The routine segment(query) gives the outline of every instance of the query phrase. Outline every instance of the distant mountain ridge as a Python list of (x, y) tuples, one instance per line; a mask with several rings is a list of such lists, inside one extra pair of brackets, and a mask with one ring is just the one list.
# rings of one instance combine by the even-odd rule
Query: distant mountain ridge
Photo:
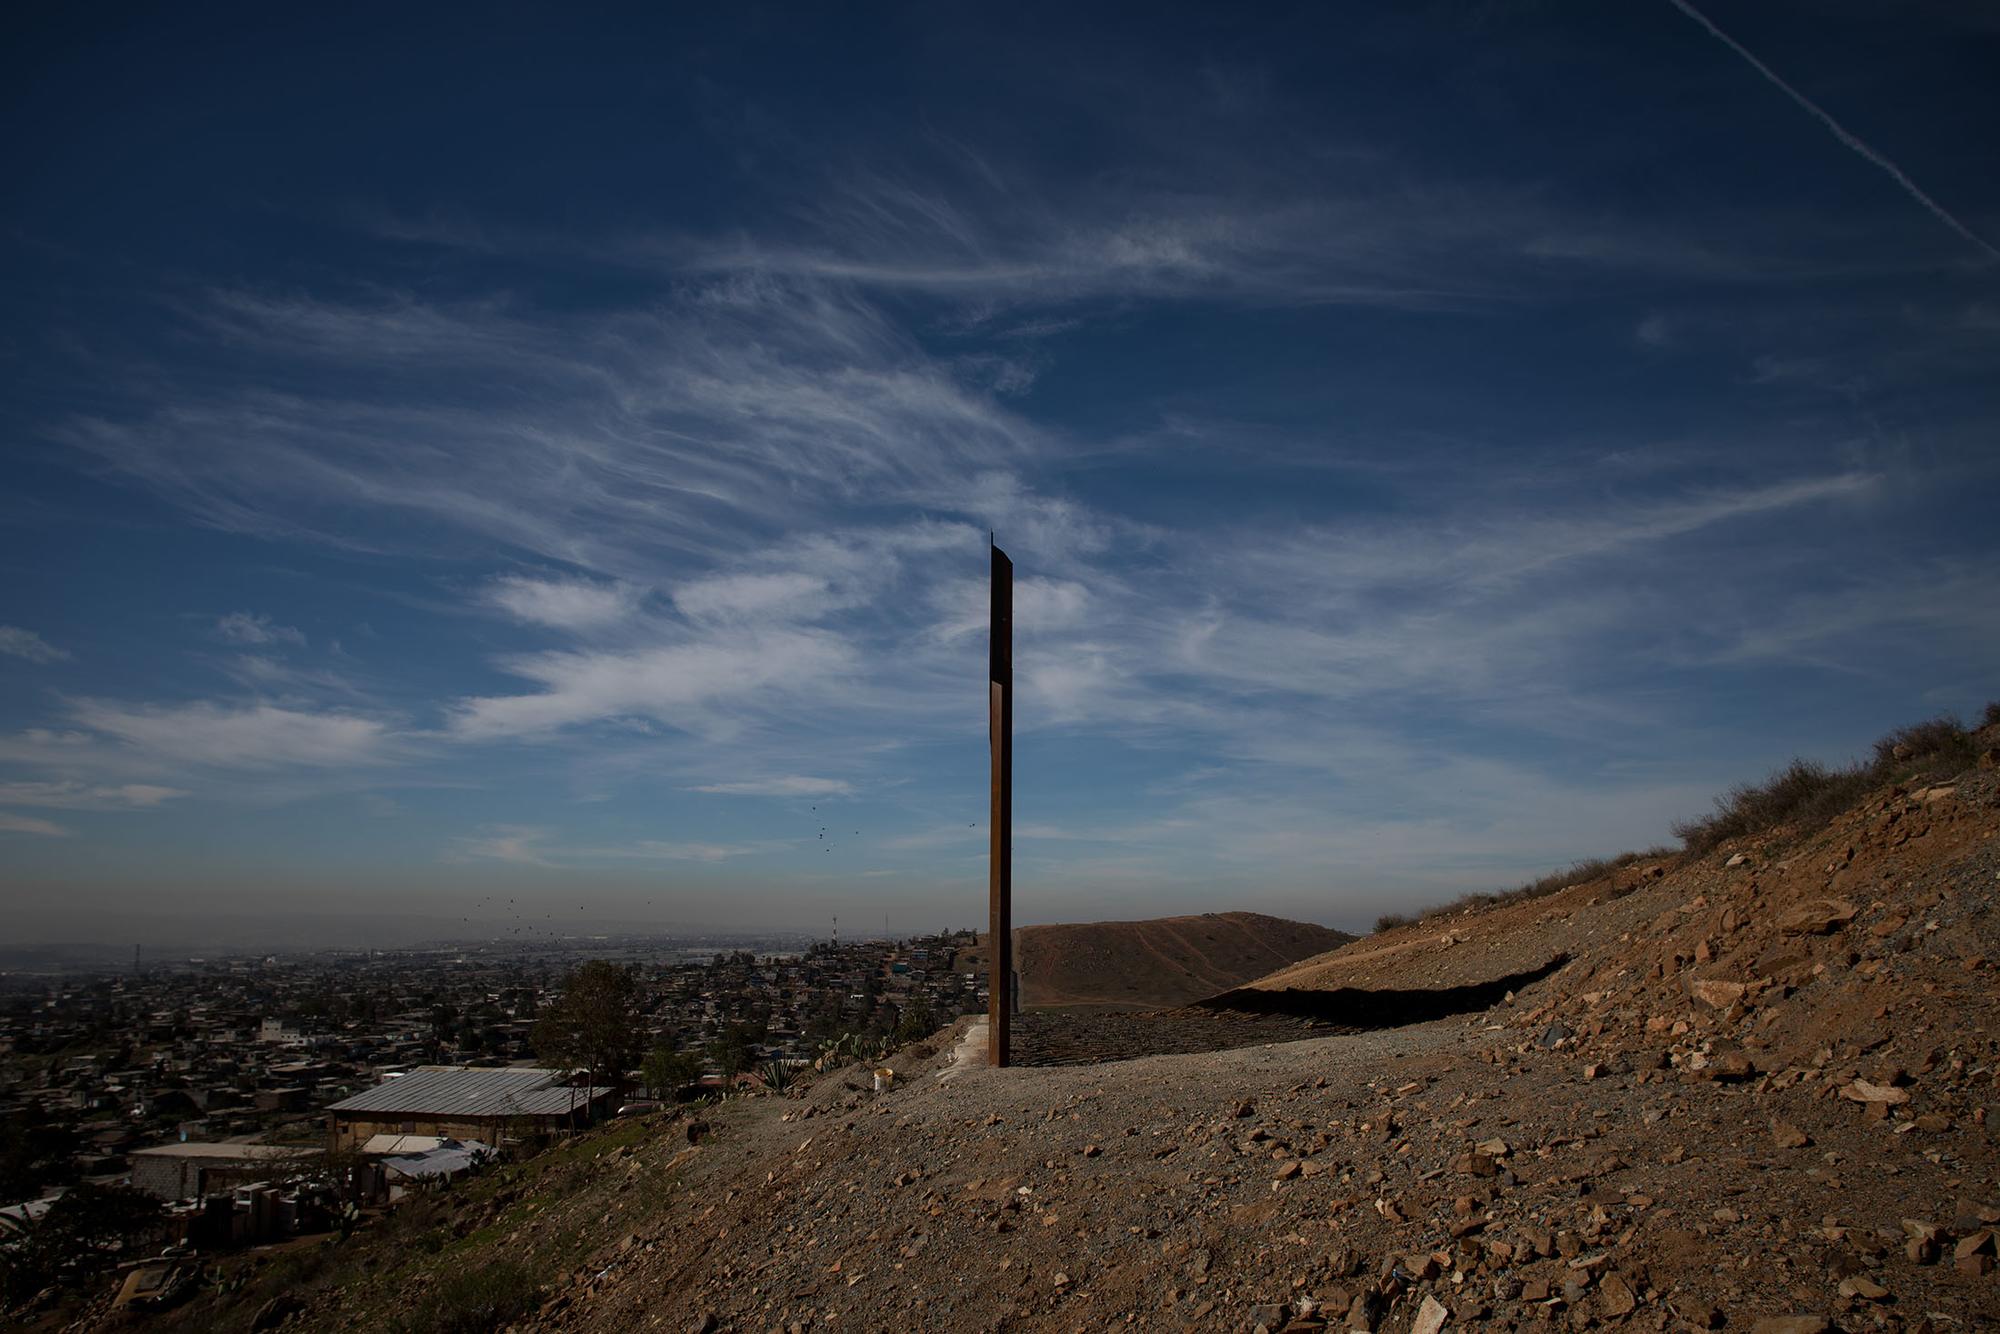
[(1331, 928), (1250, 912), (1226, 912), (1142, 920), (1030, 926), (1016, 931), (1016, 958), (1023, 1007), (1087, 1006), (1126, 1009), (1171, 1008), (1242, 986), (1270, 973), (1348, 943), (1356, 937)]

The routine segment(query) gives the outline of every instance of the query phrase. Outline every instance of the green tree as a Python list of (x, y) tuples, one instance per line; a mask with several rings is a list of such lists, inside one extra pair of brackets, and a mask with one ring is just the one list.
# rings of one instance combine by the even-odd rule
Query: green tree
[(0, 1300), (9, 1305), (27, 1299), (54, 1282), (78, 1283), (105, 1269), (140, 1242), (150, 1240), (163, 1224), (160, 1202), (128, 1186), (79, 1183), (57, 1199), (23, 1242), (0, 1251)]
[(73, 1158), (79, 1147), (79, 1137), (68, 1127), (36, 1123), (25, 1117), (16, 1116), (0, 1120), (0, 1198), (10, 1202), (35, 1198), (44, 1186), (59, 1185), (75, 1179), (78, 1173)]
[(663, 1100), (671, 1100), (700, 1074), (698, 1064), (692, 1057), (679, 1051), (670, 1043), (663, 1042), (654, 1046), (640, 1066), (641, 1081), (649, 1096)]
[(585, 1070), (591, 1083), (619, 1087), (638, 1056), (639, 1038), (636, 1022), (638, 980), (632, 971), (595, 959), (566, 975), (561, 996), (538, 1018), (533, 1034), (535, 1050), (542, 1058), (566, 1068)]
[(902, 1006), (895, 1034), (897, 1041), (905, 1044), (919, 1041), (929, 1036), (939, 1028), (927, 993), (917, 992)]
[(433, 1040), (441, 1045), (446, 1042), (458, 1023), (460, 1016), (456, 1008), (447, 1002), (437, 1002), (431, 1006), (431, 1024), (433, 1032)]
[(727, 1081), (749, 1066), (753, 1055), (749, 1035), (741, 1024), (731, 1023), (708, 1044), (708, 1057)]

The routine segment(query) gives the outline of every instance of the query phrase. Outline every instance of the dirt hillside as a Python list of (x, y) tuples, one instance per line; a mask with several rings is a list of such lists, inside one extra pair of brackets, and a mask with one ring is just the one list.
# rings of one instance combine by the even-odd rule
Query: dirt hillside
[[(428, 1202), (429, 1215), (361, 1239), (337, 1271), (252, 1273), (237, 1296), (205, 1296), (174, 1317), (181, 1328), (241, 1328), (272, 1292), (299, 1303), (284, 1329), (492, 1328), (403, 1322), (465, 1286), (511, 1271), (533, 1278), (533, 1304), (505, 1317), (521, 1330), (1181, 1329), (1243, 1331), (1711, 1330), (1772, 1334), (1875, 1330), (1959, 1334), (2000, 1323), (1995, 1231), (2000, 1225), (2000, 775), (1988, 766), (1916, 788), (1883, 788), (1819, 831), (1728, 842), (1695, 858), (1634, 866), (1554, 895), (1390, 931), (1281, 971), (1234, 996), (1244, 1006), (1338, 1007), (1393, 1026), (1300, 1041), (1087, 1066), (992, 1070), (957, 1045), (976, 1021), (901, 1053), (886, 1091), (856, 1067), (792, 1093), (624, 1123)], [(1442, 992), (1470, 1006), (1417, 1024), (1394, 1020)]]
[(1016, 963), (1025, 1007), (1084, 1006), (1135, 1009), (1170, 1008), (1246, 984), (1288, 964), (1334, 949), (1355, 938), (1331, 928), (1248, 912), (1229, 912), (1144, 920), (1031, 926), (1016, 931)]

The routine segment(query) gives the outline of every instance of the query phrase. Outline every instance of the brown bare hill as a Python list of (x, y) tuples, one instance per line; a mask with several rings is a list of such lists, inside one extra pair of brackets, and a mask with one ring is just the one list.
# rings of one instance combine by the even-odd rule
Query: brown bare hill
[(1353, 936), (1327, 927), (1248, 912), (1229, 912), (1143, 920), (1031, 926), (1016, 931), (1016, 959), (1024, 1007), (1169, 1008), (1238, 987), (1271, 971), (1348, 943)]

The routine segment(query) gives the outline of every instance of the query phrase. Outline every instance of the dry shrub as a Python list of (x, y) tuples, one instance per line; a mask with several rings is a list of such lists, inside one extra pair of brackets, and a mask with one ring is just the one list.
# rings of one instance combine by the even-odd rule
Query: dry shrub
[[(1672, 828), (1692, 855), (1702, 855), (1728, 840), (1789, 826), (1799, 835), (1819, 829), (1862, 799), (1870, 791), (1885, 784), (1952, 774), (1976, 761), (1977, 747), (1972, 735), (1955, 717), (1946, 715), (1894, 731), (1876, 742), (1869, 762), (1834, 768), (1804, 758), (1796, 759), (1760, 784), (1739, 785), (1717, 800), (1712, 814), (1677, 822)], [(2000, 716), (2000, 703), (1987, 705), (1986, 716)]]
[(1817, 825), (1844, 810), (1873, 786), (1870, 768), (1858, 766), (1833, 770), (1812, 760), (1796, 759), (1762, 783), (1738, 785), (1716, 801), (1714, 813), (1677, 822), (1671, 827), (1692, 855), (1702, 855), (1727, 840), (1761, 832), (1783, 825)]
[[(1760, 783), (1739, 785), (1716, 800), (1714, 813), (1676, 822), (1671, 829), (1683, 842), (1683, 850), (1660, 847), (1603, 858), (1585, 859), (1508, 891), (1473, 891), (1453, 901), (1415, 914), (1386, 913), (1376, 920), (1377, 933), (1444, 915), (1543, 897), (1638, 862), (1702, 855), (1728, 840), (1787, 826), (1802, 834), (1822, 827), (1878, 786), (1952, 774), (1976, 762), (1979, 747), (1972, 732), (1949, 714), (1894, 731), (1875, 743), (1870, 762), (1837, 768), (1798, 758)], [(1986, 704), (1979, 728), (2000, 725), (2000, 700)]]
[(1611, 858), (1587, 858), (1510, 890), (1470, 892), (1448, 903), (1428, 908), (1416, 914), (1388, 913), (1376, 919), (1375, 930), (1379, 932), (1460, 912), (1541, 898), (1641, 861), (1665, 860), (1679, 855), (1676, 849), (1655, 847), (1641, 851), (1628, 851)]
[(1897, 765), (1929, 762), (1957, 768), (1974, 761), (1976, 753), (1971, 735), (1956, 718), (1948, 715), (1932, 719), (1891, 733), (1877, 741), (1874, 746), (1875, 766), (1886, 779)]
[(1628, 851), (1611, 858), (1587, 858), (1507, 891), (1475, 891), (1447, 904), (1425, 911), (1424, 919), (1472, 909), (1483, 908), (1541, 898), (1600, 877), (1638, 862), (1670, 859), (1678, 855), (1677, 850), (1664, 847), (1656, 847), (1641, 851)]

